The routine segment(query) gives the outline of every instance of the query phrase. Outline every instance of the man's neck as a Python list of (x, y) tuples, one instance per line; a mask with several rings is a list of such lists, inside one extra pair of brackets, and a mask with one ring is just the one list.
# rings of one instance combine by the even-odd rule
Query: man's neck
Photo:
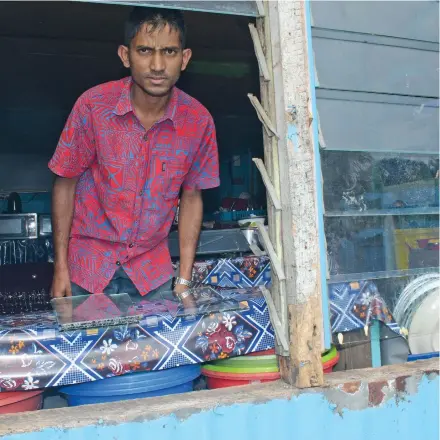
[(142, 90), (137, 84), (133, 83), (131, 91), (131, 95), (132, 105), (136, 113), (140, 116), (151, 118), (157, 120), (163, 116), (165, 112), (171, 97), (171, 92), (164, 96), (160, 97), (156, 97), (149, 95)]

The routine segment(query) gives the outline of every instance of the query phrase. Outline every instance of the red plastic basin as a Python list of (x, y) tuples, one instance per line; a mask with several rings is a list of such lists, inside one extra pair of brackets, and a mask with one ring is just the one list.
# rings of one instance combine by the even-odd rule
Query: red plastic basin
[(338, 352), (335, 357), (330, 360), (327, 362), (323, 363), (323, 370), (324, 374), (328, 374), (332, 372), (333, 371), (333, 367), (337, 364), (340, 358), (340, 356), (339, 352)]
[(214, 389), (230, 387), (275, 381), (276, 380), (280, 379), (280, 372), (270, 373), (248, 374), (227, 373), (211, 371), (202, 369), (202, 373), (207, 379), (207, 385), (208, 389)]
[(39, 390), (35, 391), (23, 391), (1, 392), (0, 395), (0, 414), (7, 414), (23, 412), (28, 411), (34, 411), (38, 410), (42, 408), (43, 398), (43, 394), (44, 390)]
[(274, 355), (275, 353), (275, 349), (272, 349), (268, 350), (257, 352), (250, 353), (245, 356), (259, 356)]

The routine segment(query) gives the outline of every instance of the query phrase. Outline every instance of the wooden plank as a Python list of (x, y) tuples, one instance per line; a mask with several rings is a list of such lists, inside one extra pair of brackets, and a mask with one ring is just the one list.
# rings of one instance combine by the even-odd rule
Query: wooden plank
[(258, 158), (253, 158), (252, 160), (260, 172), (263, 182), (275, 208), (278, 212), (282, 209), (280, 201), (276, 193), (276, 191), (269, 177), (268, 173), (264, 164), (262, 160)]
[(269, 311), (271, 322), (275, 330), (276, 337), (285, 350), (288, 351), (289, 349), (289, 344), (286, 337), (285, 333), (284, 328), (280, 319), (271, 295), (271, 294), (267, 288), (263, 286), (260, 286), (260, 289), (262, 292), (266, 301)]
[(335, 334), (333, 343), (334, 343), (339, 353), (340, 357), (338, 364), (334, 367), (334, 371), (342, 371), (355, 369), (368, 368), (372, 366), (372, 362), (370, 336), (366, 335), (363, 329), (358, 330), (351, 331), (343, 334), (343, 342), (338, 341), (337, 337)]
[[(281, 176), (282, 188), (289, 185), (287, 206), (282, 198), (283, 207), (288, 206), (290, 210), (283, 223), (284, 267), (288, 276), (289, 285), (287, 298), (288, 304), (290, 353), (288, 358), (280, 358), (280, 367), (283, 379), (301, 388), (323, 385), (324, 380), (321, 361), (323, 320), (322, 322), (321, 269), (317, 220), (316, 175), (322, 171), (315, 169), (314, 137), (310, 123), (309, 103), (311, 96), (308, 62), (308, 47), (306, 37), (307, 29), (305, 13), (306, 2), (267, 2), (271, 35), (273, 82), (275, 86), (276, 126), (280, 139), (278, 143), (280, 158), (278, 162), (284, 169), (285, 177)], [(296, 108), (296, 114), (292, 115), (288, 108)], [(285, 246), (288, 240), (293, 246)]]
[(257, 8), (258, 13), (260, 17), (264, 17), (265, 15), (265, 10), (263, 0), (255, 0), (255, 1)]
[(270, 81), (271, 78), (264, 53), (262, 47), (261, 42), (257, 30), (253, 24), (249, 22), (249, 28), (253, 42), (255, 52), (260, 69), (260, 73), (263, 77), (265, 81)]
[(249, 93), (248, 96), (251, 102), (257, 113), (258, 118), (259, 118), (267, 132), (267, 133), (270, 137), (273, 136), (279, 137), (274, 126), (263, 107), (262, 106), (259, 101), (254, 95)]
[(271, 269), (273, 269), (279, 281), (281, 281), (286, 279), (282, 265), (276, 253), (265, 226), (260, 223), (257, 223), (257, 227), (259, 232), (262, 243), (266, 250), (271, 261)]
[[(269, 137), (266, 129), (264, 135), (264, 161), (268, 174), (281, 201), (286, 204), (286, 211), (276, 211), (272, 204), (268, 202), (269, 235), (278, 256), (284, 256), (284, 243), (283, 230), (289, 230), (288, 221), (289, 213), (289, 190), (288, 179), (283, 180), (284, 184), (280, 185), (281, 178), (280, 174), (284, 166), (280, 161), (280, 155), (278, 145), (284, 139), (278, 139), (274, 136)], [(280, 61), (272, 59), (272, 46), (276, 47), (278, 33), (275, 32), (273, 37), (271, 36), (269, 18), (269, 2), (264, 1), (265, 17), (257, 20), (257, 28), (262, 46), (273, 80), (269, 82), (260, 80), (260, 91), (261, 101), (272, 121), (276, 122), (277, 132), (280, 128), (277, 118), (277, 102), (283, 101), (283, 87), (279, 88), (276, 95), (275, 86), (281, 82), (274, 80), (274, 74), (281, 72)], [(289, 336), (287, 309), (287, 291), (292, 288), (291, 279), (281, 281), (275, 276), (272, 281), (271, 292), (274, 303), (283, 326), (287, 340)], [(284, 358), (289, 356), (289, 351), (284, 349), (277, 341), (276, 351), (280, 365)], [(288, 262), (282, 261), (284, 268), (293, 265), (293, 260)], [(288, 238), (286, 243), (290, 243)]]

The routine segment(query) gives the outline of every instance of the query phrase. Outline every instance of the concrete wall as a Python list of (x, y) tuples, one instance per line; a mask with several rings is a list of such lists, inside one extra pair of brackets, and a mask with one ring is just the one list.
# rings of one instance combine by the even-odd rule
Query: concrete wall
[(317, 104), (325, 148), (340, 150), (434, 152), (438, 152), (439, 120), (438, 106), (439, 88), (438, 77), (439, 55), (439, 3), (434, 1), (323, 1), (313, 0), (311, 4), (313, 21), (312, 40), (317, 76)]
[(72, 440), (95, 439), (122, 440), (145, 439), (214, 440), (218, 439), (263, 440), (271, 439), (332, 440), (346, 439), (371, 440), (411, 440), (416, 439), (437, 440), (439, 436), (439, 400), (438, 360), (433, 360), (371, 370), (361, 370), (328, 375), (326, 388), (311, 389), (301, 392), (280, 382), (196, 393), (126, 402), (42, 411), (19, 416), (0, 416), (0, 437), (9, 440)]

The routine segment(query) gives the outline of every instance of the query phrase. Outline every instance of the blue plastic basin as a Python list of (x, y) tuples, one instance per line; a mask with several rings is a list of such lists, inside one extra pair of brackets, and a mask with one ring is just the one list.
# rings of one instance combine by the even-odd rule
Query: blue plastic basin
[(427, 353), (410, 355), (408, 356), (408, 360), (409, 362), (412, 361), (428, 359), (432, 358), (439, 357), (439, 352), (430, 352), (432, 353)]
[(201, 373), (201, 369), (199, 365), (190, 365), (159, 371), (133, 373), (125, 375), (61, 388), (60, 392), (65, 395), (69, 406), (75, 406), (87, 404), (102, 403), (174, 394), (189, 392), (193, 390), (193, 382)]

